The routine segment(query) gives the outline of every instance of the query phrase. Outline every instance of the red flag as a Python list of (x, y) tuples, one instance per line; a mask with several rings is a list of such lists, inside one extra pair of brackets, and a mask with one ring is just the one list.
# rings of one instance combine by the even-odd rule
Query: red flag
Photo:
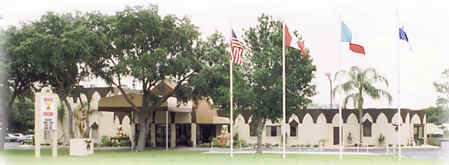
[(349, 43), (349, 49), (355, 53), (357, 53), (365, 55), (365, 51), (363, 46), (351, 43)]

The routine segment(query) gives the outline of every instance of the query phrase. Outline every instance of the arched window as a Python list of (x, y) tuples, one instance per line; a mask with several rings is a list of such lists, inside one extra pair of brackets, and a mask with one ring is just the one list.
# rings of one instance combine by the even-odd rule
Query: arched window
[(289, 123), (290, 127), (290, 135), (291, 137), (295, 137), (299, 134), (297, 132), (298, 130), (298, 123), (294, 120), (293, 120)]
[(250, 131), (250, 136), (257, 136), (256, 131), (257, 127), (256, 129), (256, 124), (252, 122), (249, 123)]
[(372, 123), (368, 120), (366, 120), (362, 123), (363, 127), (363, 137), (371, 137), (372, 135)]
[(92, 131), (91, 137), (95, 139), (96, 138), (98, 138), (98, 129), (99, 127), (97, 123), (95, 122), (89, 127), (93, 130)]

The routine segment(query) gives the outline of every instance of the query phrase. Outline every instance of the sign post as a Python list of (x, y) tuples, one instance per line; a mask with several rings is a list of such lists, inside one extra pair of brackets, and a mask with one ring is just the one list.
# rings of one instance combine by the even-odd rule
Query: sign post
[(34, 134), (35, 140), (35, 157), (40, 157), (40, 142), (41, 142), (40, 138), (42, 137), (41, 133), (44, 131), (50, 132), (50, 143), (52, 146), (52, 156), (55, 157), (57, 156), (57, 131), (56, 133), (57, 127), (57, 104), (56, 100), (57, 96), (53, 94), (50, 88), (46, 87), (47, 88), (43, 88), (41, 92), (35, 94), (35, 136)]

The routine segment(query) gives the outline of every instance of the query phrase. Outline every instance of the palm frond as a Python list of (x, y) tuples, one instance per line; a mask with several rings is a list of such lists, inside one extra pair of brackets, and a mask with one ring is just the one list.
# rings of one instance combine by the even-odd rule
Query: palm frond
[(381, 75), (373, 68), (369, 68), (364, 71), (366, 75), (371, 74), (372, 74), (372, 79), (368, 79), (370, 80), (370, 82), (374, 83), (379, 82), (384, 83), (386, 86), (387, 87), (389, 86), (389, 82), (388, 81), (385, 77)]
[(345, 97), (343, 105), (344, 109), (346, 109), (347, 105), (349, 102), (350, 101), (352, 101), (354, 107), (356, 107), (357, 103), (357, 98), (358, 94), (357, 93), (354, 93), (350, 94)]

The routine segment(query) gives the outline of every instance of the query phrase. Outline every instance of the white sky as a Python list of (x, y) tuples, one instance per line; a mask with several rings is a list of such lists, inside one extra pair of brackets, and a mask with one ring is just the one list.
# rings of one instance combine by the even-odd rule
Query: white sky
[[(449, 6), (445, 0), (403, 0), (399, 1), (381, 0), (372, 1), (358, 0), (343, 0), (339, 1), (325, 0), (303, 1), (291, 0), (277, 1), (273, 0), (265, 1), (251, 0), (247, 1), (235, 0), (219, 1), (197, 0), (184, 1), (164, 0), (159, 1), (143, 0), (88, 0), (64, 0), (56, 1), (46, 0), (35, 1), (15, 0), (1, 3), (0, 14), (3, 18), (0, 22), (0, 27), (5, 28), (11, 25), (16, 25), (20, 22), (38, 19), (46, 11), (66, 12), (98, 10), (107, 13), (112, 13), (123, 8), (127, 5), (146, 5), (150, 3), (158, 4), (162, 15), (173, 14), (180, 16), (189, 16), (194, 24), (198, 26), (203, 35), (208, 35), (217, 30), (228, 37), (231, 25), (240, 37), (243, 29), (256, 25), (258, 16), (264, 13), (286, 21), (290, 29), (299, 31), (305, 41), (305, 45), (310, 49), (310, 53), (317, 68), (316, 78), (312, 81), (317, 85), (318, 94), (312, 99), (316, 103), (325, 104), (329, 103), (329, 86), (328, 81), (324, 74), (328, 72), (334, 73), (342, 68), (347, 70), (350, 66), (357, 65), (363, 67), (373, 67), (389, 79), (390, 83), (389, 91), (396, 97), (398, 68), (398, 34), (397, 25), (399, 21), (405, 28), (413, 49), (413, 53), (409, 51), (405, 43), (401, 43), (401, 104), (407, 108), (422, 108), (434, 105), (437, 95), (432, 83), (440, 78), (440, 74), (445, 68), (449, 68), (449, 50), (444, 48), (444, 41), (449, 39)], [(353, 33), (353, 42), (364, 46), (367, 54), (363, 56), (350, 53), (345, 46), (339, 40), (338, 8), (341, 12), (341, 16)], [(394, 107), (398, 102), (389, 105), (384, 101), (376, 101), (368, 100), (365, 107)], [(400, 20), (396, 15), (396, 9), (399, 10)]]

